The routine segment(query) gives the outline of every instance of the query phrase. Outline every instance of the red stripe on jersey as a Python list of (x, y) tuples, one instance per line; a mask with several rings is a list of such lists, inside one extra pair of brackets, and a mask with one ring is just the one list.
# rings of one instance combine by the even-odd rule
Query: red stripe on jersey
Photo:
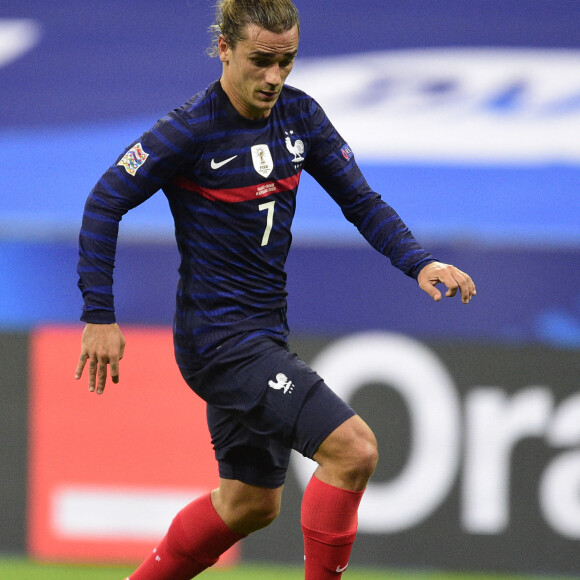
[(174, 180), (174, 184), (180, 188), (195, 192), (212, 201), (219, 201), (231, 203), (247, 201), (261, 197), (266, 197), (273, 194), (292, 190), (297, 188), (300, 180), (301, 170), (300, 172), (285, 179), (266, 182), (246, 187), (226, 189), (210, 189), (199, 185), (193, 181), (184, 177), (178, 177)]

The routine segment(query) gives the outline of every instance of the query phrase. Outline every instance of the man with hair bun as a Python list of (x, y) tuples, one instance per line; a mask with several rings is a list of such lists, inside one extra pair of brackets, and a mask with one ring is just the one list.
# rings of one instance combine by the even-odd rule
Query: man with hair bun
[(175, 223), (176, 239), (181, 259), (174, 325), (175, 359), (188, 386), (207, 403), (207, 417), (220, 475), (219, 487), (184, 507), (173, 520), (165, 537), (128, 580), (188, 580), (215, 563), (223, 552), (245, 536), (270, 524), (277, 517), (292, 448), (319, 464), (304, 494), (301, 511), (306, 580), (338, 579), (347, 566), (356, 533), (358, 505), (378, 460), (377, 444), (370, 427), (288, 348), (285, 262), (291, 245), (291, 226), (301, 172), (308, 171), (329, 194), (369, 243), (438, 302), (442, 296), (436, 285), (442, 282), (449, 298), (459, 292), (463, 303), (468, 303), (476, 291), (471, 277), (453, 266), (437, 262), (415, 239), (396, 212), (367, 184), (347, 143), (336, 131), (319, 105), (302, 91), (285, 85), (299, 49), (299, 17), (291, 0), (223, 0), (218, 3), (211, 53), (222, 61), (222, 77), (162, 119), (127, 148), (101, 178), (87, 199), (80, 236), (79, 284), (84, 300), (82, 319), (85, 323), (76, 378), (81, 379), (87, 360), (89, 391), (102, 394), (109, 370), (112, 382), (117, 384), (125, 340), (114, 315), (113, 272), (119, 223), (123, 215), (161, 189), (167, 197)]

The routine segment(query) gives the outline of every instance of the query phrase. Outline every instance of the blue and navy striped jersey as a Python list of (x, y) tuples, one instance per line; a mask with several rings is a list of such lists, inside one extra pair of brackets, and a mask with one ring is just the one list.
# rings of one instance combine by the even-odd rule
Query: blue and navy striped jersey
[(87, 199), (80, 236), (79, 285), (84, 297), (82, 321), (100, 323), (114, 323), (113, 270), (119, 224), (123, 215), (161, 189), (167, 197), (174, 218), (176, 239), (181, 257), (174, 328), (176, 358), (181, 367), (198, 368), (219, 348), (232, 342), (237, 344), (256, 335), (267, 334), (287, 340), (285, 263), (291, 244), (291, 226), (295, 210), (297, 191), (302, 170), (309, 172), (339, 205), (346, 218), (354, 224), (369, 243), (406, 274), (414, 277), (431, 256), (420, 246), (395, 211), (370, 188), (357, 165), (351, 151), (317, 103), (305, 93), (286, 85), (267, 120), (246, 120), (235, 111), (218, 80), (146, 131), (104, 174)]

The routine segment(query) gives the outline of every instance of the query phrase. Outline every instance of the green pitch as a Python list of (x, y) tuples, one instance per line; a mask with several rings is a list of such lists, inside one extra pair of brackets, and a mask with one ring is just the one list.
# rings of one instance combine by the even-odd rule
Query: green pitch
[[(35, 563), (24, 559), (5, 558), (0, 560), (0, 577), (12, 580), (67, 580), (122, 580), (134, 569), (125, 567), (101, 566), (78, 566)], [(455, 574), (420, 572), (390, 572), (373, 569), (364, 569), (354, 568), (344, 573), (343, 580), (567, 580), (563, 577), (517, 576), (474, 574), (459, 573)], [(238, 567), (208, 570), (201, 577), (211, 580), (300, 580), (304, 578), (300, 568), (260, 565), (242, 565)]]

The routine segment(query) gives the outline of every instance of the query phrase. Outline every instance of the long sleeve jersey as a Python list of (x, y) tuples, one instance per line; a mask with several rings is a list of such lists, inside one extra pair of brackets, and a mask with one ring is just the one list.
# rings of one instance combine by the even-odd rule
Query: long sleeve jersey
[(87, 198), (80, 235), (79, 284), (84, 300), (82, 321), (97, 323), (114, 323), (113, 271), (119, 223), (123, 215), (161, 189), (167, 197), (174, 220), (180, 262), (174, 328), (175, 354), (180, 367), (201, 368), (217, 349), (248, 340), (257, 335), (270, 335), (285, 342), (287, 336), (285, 263), (291, 244), (291, 228), (301, 173), (305, 169), (323, 187), (371, 245), (406, 274), (415, 278), (422, 267), (434, 258), (420, 246), (396, 212), (367, 184), (347, 143), (339, 135), (320, 106), (305, 93), (286, 85), (267, 119), (251, 121), (236, 113), (218, 80), (158, 122), (131, 145), (105, 173)]

